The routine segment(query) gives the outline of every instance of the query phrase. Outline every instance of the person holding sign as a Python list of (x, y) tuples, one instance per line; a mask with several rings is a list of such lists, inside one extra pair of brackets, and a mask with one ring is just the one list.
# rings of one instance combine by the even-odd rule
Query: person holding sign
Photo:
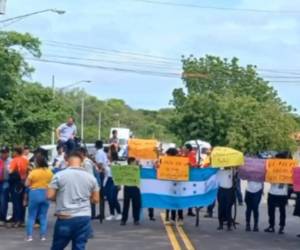
[(251, 231), (250, 221), (252, 212), (253, 212), (254, 222), (253, 232), (258, 232), (259, 230), (258, 226), (259, 214), (259, 206), (261, 199), (263, 191), (263, 184), (262, 182), (250, 181), (248, 179), (245, 197), (246, 209), (246, 231)]
[(235, 198), (235, 192), (233, 182), (234, 174), (234, 170), (230, 168), (223, 168), (225, 169), (221, 169), (217, 174), (217, 176), (219, 183), (219, 188), (217, 197), (218, 203), (218, 212), (219, 226), (216, 230), (223, 230), (223, 226), (224, 222), (227, 222), (227, 227), (228, 231), (231, 231), (232, 229), (233, 220), (232, 215), (232, 208), (234, 204)]
[[(139, 225), (141, 206), (141, 196), (139, 187), (135, 186), (124, 186), (124, 198), (123, 211), (122, 215), (121, 224), (122, 226), (126, 225), (127, 219), (128, 219), (128, 215), (130, 204), (130, 200), (132, 203), (132, 210), (134, 221), (134, 225)], [(135, 158), (129, 156), (128, 161), (128, 167), (136, 167), (136, 162)]]
[[(165, 221), (166, 224), (175, 224), (176, 220), (176, 217), (178, 217), (177, 220), (177, 224), (180, 226), (184, 225), (183, 224), (183, 210), (181, 209), (177, 210), (171, 210), (171, 222), (170, 219), (170, 210), (166, 210), (166, 214)], [(178, 154), (178, 150), (175, 148), (169, 148), (166, 152), (167, 156), (177, 156)]]
[[(265, 232), (272, 233), (276, 232), (275, 231), (274, 226), (275, 228), (275, 210), (277, 206), (279, 208), (280, 216), (280, 221), (279, 225), (280, 227), (278, 233), (280, 234), (284, 234), (284, 229), (286, 222), (286, 206), (288, 202), (288, 186), (287, 184), (277, 183), (272, 183), (271, 186), (268, 196), (268, 209), (269, 223), (269, 227), (265, 229)], [(283, 153), (278, 153), (276, 156), (277, 159), (290, 159), (292, 158), (289, 152), (281, 152)]]

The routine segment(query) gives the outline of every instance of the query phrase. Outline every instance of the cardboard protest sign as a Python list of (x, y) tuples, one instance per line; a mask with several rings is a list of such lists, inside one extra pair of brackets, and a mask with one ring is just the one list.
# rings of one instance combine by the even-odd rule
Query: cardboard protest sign
[(292, 184), (293, 182), (293, 171), (297, 164), (297, 160), (283, 159), (268, 159), (266, 165), (266, 182), (268, 182), (276, 184)]
[(140, 160), (140, 159), (155, 160), (158, 158), (157, 147), (158, 143), (157, 140), (131, 139), (128, 142), (128, 155), (129, 157), (133, 157)]
[(295, 167), (293, 173), (293, 188), (295, 192), (300, 192), (300, 167)]
[(188, 181), (189, 179), (189, 159), (186, 157), (162, 156), (164, 157), (160, 157), (159, 162), (159, 167), (157, 173), (157, 178), (161, 180), (169, 180), (184, 181)]
[(244, 157), (242, 152), (230, 148), (224, 147), (215, 147), (212, 152), (211, 155), (211, 163), (212, 167), (220, 168), (227, 167), (238, 167), (244, 164)]
[(262, 159), (247, 157), (245, 159), (245, 164), (241, 167), (238, 170), (238, 175), (240, 179), (246, 180), (259, 182), (263, 182), (265, 181), (266, 169), (266, 160)]
[(112, 174), (115, 185), (138, 186), (140, 185), (140, 168), (137, 166), (127, 166), (115, 165), (111, 167), (112, 171)]

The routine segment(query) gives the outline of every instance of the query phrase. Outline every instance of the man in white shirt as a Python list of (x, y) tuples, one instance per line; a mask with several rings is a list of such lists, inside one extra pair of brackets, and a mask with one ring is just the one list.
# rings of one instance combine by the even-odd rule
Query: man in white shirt
[[(271, 184), (271, 187), (269, 191), (268, 198), (268, 209), (269, 223), (269, 227), (265, 229), (265, 232), (272, 233), (276, 232), (275, 231), (275, 211), (276, 207), (279, 207), (280, 217), (280, 221), (279, 225), (280, 227), (278, 233), (280, 234), (284, 234), (284, 230), (286, 219), (286, 206), (288, 202), (288, 185), (286, 184)], [(291, 154), (288, 152), (281, 152), (276, 155), (277, 160), (278, 159), (292, 159)]]
[(266, 232), (272, 233), (275, 232), (275, 211), (276, 207), (279, 207), (280, 217), (280, 221), (279, 225), (280, 227), (278, 233), (280, 234), (284, 234), (284, 230), (286, 218), (286, 207), (288, 200), (288, 185), (286, 184), (271, 184), (271, 187), (269, 191), (268, 198), (268, 207), (269, 223), (269, 227), (265, 229), (265, 233)]
[(61, 124), (57, 129), (56, 132), (57, 138), (59, 142), (59, 144), (61, 144), (64, 146), (66, 154), (74, 150), (75, 148), (75, 139), (77, 131), (77, 128), (74, 122), (75, 122), (74, 118), (73, 117), (69, 117), (66, 123)]
[(261, 182), (252, 181), (248, 181), (246, 191), (245, 197), (246, 209), (246, 232), (251, 231), (250, 221), (252, 212), (253, 212), (254, 220), (254, 225), (253, 229), (254, 233), (259, 231), (258, 225), (259, 215), (259, 205), (261, 200), (263, 189), (263, 183)]
[[(95, 144), (97, 151), (95, 156), (95, 160), (98, 166), (102, 171), (104, 173), (103, 182), (102, 180), (105, 195), (108, 201), (110, 213), (110, 216), (107, 217), (106, 220), (121, 220), (122, 217), (121, 212), (121, 208), (118, 199), (118, 195), (119, 189), (116, 185), (115, 187), (112, 176), (111, 169), (109, 165), (109, 161), (107, 156), (103, 149), (103, 145), (102, 141), (97, 141)], [(115, 215), (115, 210), (117, 213), (116, 217)]]
[(218, 170), (217, 176), (219, 184), (218, 197), (217, 196), (218, 202), (218, 213), (219, 225), (218, 230), (223, 230), (223, 225), (226, 220), (227, 223), (227, 227), (228, 231), (232, 231), (232, 225), (233, 221), (232, 216), (232, 207), (234, 203), (235, 197), (235, 193), (233, 185), (234, 171), (230, 168), (226, 168), (219, 171)]

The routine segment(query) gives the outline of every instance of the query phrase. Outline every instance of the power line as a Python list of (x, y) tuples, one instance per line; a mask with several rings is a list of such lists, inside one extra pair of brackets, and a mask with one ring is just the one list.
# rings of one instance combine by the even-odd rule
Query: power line
[(170, 62), (168, 61), (177, 62), (179, 58), (173, 58), (155, 55), (148, 54), (135, 52), (129, 51), (124, 51), (113, 49), (107, 49), (91, 46), (76, 44), (65, 42), (53, 41), (45, 40), (45, 44), (49, 46), (54, 46), (66, 48), (73, 48), (80, 49), (78, 48), (96, 51), (100, 51), (103, 53), (111, 53), (125, 56), (129, 56), (147, 58), (150, 60), (151, 57), (154, 61), (156, 60)]
[(181, 74), (180, 73), (170, 72), (163, 72), (137, 69), (121, 68), (115, 67), (111, 67), (99, 65), (94, 65), (78, 63), (62, 61), (50, 60), (46, 59), (32, 58), (26, 58), (29, 60), (40, 62), (48, 63), (61, 64), (61, 65), (76, 66), (81, 67), (98, 69), (112, 71), (117, 71), (121, 72), (134, 73), (144, 75), (158, 76), (162, 77), (177, 78), (181, 78)]
[(234, 8), (226, 7), (208, 6), (204, 6), (196, 4), (179, 3), (175, 2), (164, 1), (142, 0), (133, 0), (131, 1), (146, 3), (151, 4), (162, 5), (180, 7), (196, 8), (200, 9), (204, 9), (220, 11), (242, 12), (262, 13), (279, 14), (300, 14), (300, 10), (276, 10), (247, 8)]
[(124, 65), (138, 67), (146, 67), (162, 69), (166, 69), (181, 70), (181, 68), (179, 67), (174, 67), (166, 65), (154, 64), (149, 63), (144, 61), (128, 62), (117, 60), (102, 59), (92, 58), (84, 58), (71, 56), (67, 56), (54, 54), (43, 54), (43, 58), (45, 57), (57, 59), (62, 59), (77, 60), (82, 61), (97, 62), (101, 62), (111, 64)]

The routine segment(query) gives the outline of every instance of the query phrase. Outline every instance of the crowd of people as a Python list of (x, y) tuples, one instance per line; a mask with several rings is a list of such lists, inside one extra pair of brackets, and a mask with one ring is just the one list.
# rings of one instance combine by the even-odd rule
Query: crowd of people
[[(109, 213), (105, 219), (109, 221), (116, 220), (120, 221), (120, 225), (125, 226), (128, 220), (129, 207), (132, 203), (133, 224), (139, 226), (142, 203), (140, 189), (136, 186), (124, 186), (123, 205), (122, 207), (117, 197), (121, 187), (115, 185), (110, 165), (118, 160), (118, 138), (117, 131), (113, 131), (113, 134), (109, 141), (109, 147), (105, 149), (102, 140), (95, 141), (96, 154), (91, 157), (85, 147), (78, 146), (75, 140), (76, 134), (76, 128), (73, 118), (69, 118), (67, 123), (61, 125), (57, 130), (58, 141), (57, 150), (57, 156), (49, 167), (47, 152), (40, 148), (31, 153), (29, 147), (14, 146), (11, 152), (9, 147), (5, 146), (1, 147), (0, 164), (0, 226), (13, 227), (13, 228), (26, 227), (26, 241), (33, 241), (33, 232), (36, 225), (40, 227), (40, 240), (45, 241), (47, 234), (47, 221), (50, 201), (56, 201), (55, 215), (57, 219), (54, 230), (52, 250), (62, 250), (71, 242), (79, 249), (84, 249), (88, 239), (93, 237), (94, 233), (91, 224), (91, 219), (99, 219), (100, 213), (98, 205), (101, 195), (108, 201)], [(217, 198), (219, 226), (217, 230), (223, 230), (225, 224), (230, 232), (235, 226), (235, 221), (231, 211), (237, 199), (241, 206), (243, 202), (239, 186), (239, 182), (234, 168), (225, 168), (217, 172), (219, 187)], [(284, 184), (271, 184), (268, 196), (268, 207), (269, 225), (264, 231), (270, 233), (275, 232), (275, 211), (278, 206), (280, 214), (279, 234), (283, 234), (286, 220), (286, 206), (288, 202), (288, 186)], [(246, 205), (246, 231), (259, 232), (259, 206), (263, 193), (264, 183), (248, 181), (244, 200)], [(209, 166), (209, 151), (206, 158), (199, 161), (197, 154), (191, 145), (187, 144), (180, 150), (173, 148), (168, 149), (166, 153), (169, 156), (188, 156), (190, 166), (200, 168)], [(183, 225), (184, 210), (166, 210), (165, 223)], [(300, 216), (300, 195), (297, 194), (294, 216)], [(129, 156), (128, 165), (142, 165), (144, 164)], [(207, 208), (206, 217), (213, 217), (214, 203)], [(155, 222), (154, 209), (148, 209), (149, 219)], [(195, 208), (188, 208), (187, 216), (195, 216)], [(8, 218), (9, 201), (12, 203), (12, 217)], [(283, 153), (276, 156), (279, 158), (289, 158), (288, 154)], [(251, 228), (251, 219), (253, 213), (253, 225)], [(155, 163), (151, 167), (157, 167)]]

